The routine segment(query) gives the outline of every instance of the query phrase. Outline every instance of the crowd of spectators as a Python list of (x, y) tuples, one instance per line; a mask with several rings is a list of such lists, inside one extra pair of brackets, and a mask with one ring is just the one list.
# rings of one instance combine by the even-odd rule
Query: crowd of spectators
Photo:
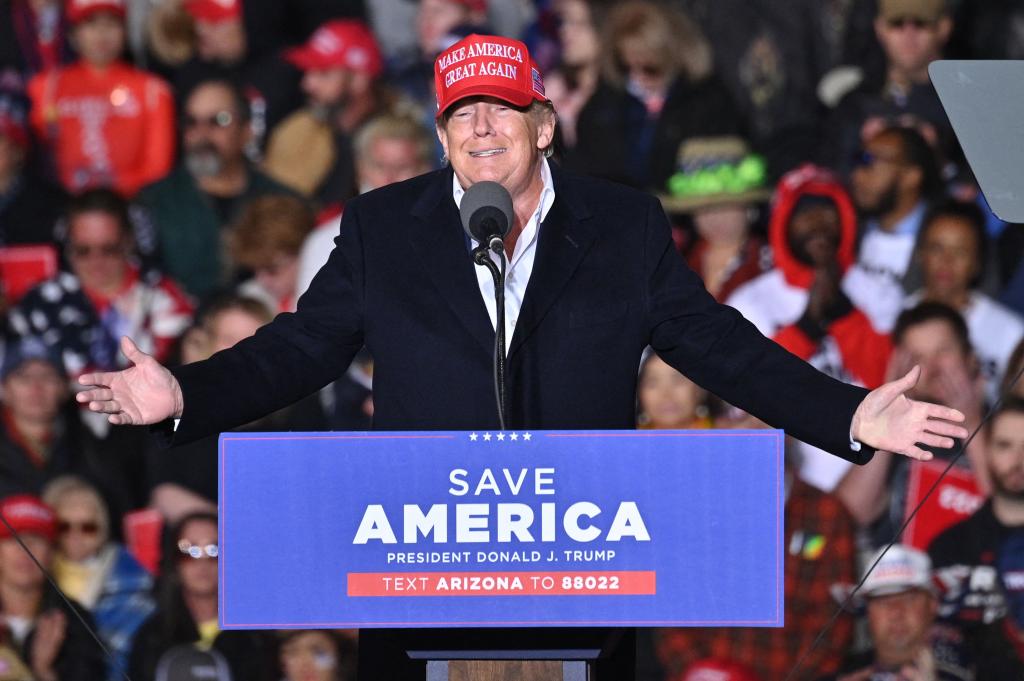
[[(975, 503), (928, 541), (894, 546), (820, 641), (816, 636), (916, 503), (917, 463), (881, 451), (863, 468), (792, 440), (786, 453), (785, 560), (786, 625), (783, 629), (645, 630), (647, 681), (699, 679), (1009, 679), (1024, 674), (1024, 388), (1024, 228), (993, 215), (965, 160), (929, 78), (927, 65), (938, 58), (1020, 58), (1024, 53), (1024, 4), (997, 0), (0, 0), (0, 312), (4, 317), (0, 369), (0, 511), (75, 604), (63, 603), (6, 528), (0, 528), (0, 667), (5, 678), (50, 681), (120, 678), (120, 665), (137, 681), (198, 678), (341, 680), (353, 678), (357, 641), (351, 631), (222, 632), (217, 629), (216, 440), (159, 452), (146, 432), (109, 426), (70, 400), (79, 373), (123, 367), (118, 339), (125, 334), (167, 365), (200, 360), (254, 333), (277, 313), (291, 311), (329, 253), (346, 200), (444, 165), (434, 130), (433, 58), (465, 34), (491, 32), (527, 41), (559, 116), (553, 161), (577, 172), (623, 182), (660, 197), (680, 252), (717, 299), (739, 309), (760, 331), (831, 376), (871, 388), (921, 366), (914, 396), (958, 408), (974, 430), (990, 406), (1000, 405), (954, 466)], [(638, 360), (637, 423), (640, 428), (761, 428), (755, 418), (714, 398), (652, 354)], [(256, 430), (361, 430), (371, 427), (373, 358), (364, 351), (346, 374), (315, 395), (245, 427)], [(109, 657), (90, 639), (83, 622), (98, 631)], [(136, 521), (159, 533), (140, 541)]]

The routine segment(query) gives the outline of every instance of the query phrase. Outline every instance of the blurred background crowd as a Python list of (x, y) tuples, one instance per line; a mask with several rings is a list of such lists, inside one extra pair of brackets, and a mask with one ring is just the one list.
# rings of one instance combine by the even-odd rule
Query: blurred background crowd
[[(294, 305), (328, 255), (347, 199), (443, 165), (434, 130), (433, 58), (469, 33), (494, 33), (525, 40), (542, 71), (559, 119), (555, 163), (631, 185), (660, 197), (680, 252), (716, 298), (742, 311), (762, 332), (832, 376), (871, 388), (921, 365), (915, 396), (961, 409), (973, 431), (993, 404), (999, 406), (910, 527), (809, 654), (814, 638), (956, 451), (937, 451), (936, 464), (919, 464), (881, 452), (863, 468), (793, 441), (786, 454), (785, 628), (643, 630), (638, 663), (644, 680), (783, 679), (801, 661), (793, 679), (1024, 679), (1024, 384), (1024, 228), (994, 216), (972, 175), (928, 76), (927, 65), (938, 58), (1014, 59), (1024, 57), (1024, 3), (1017, 0), (185, 0), (0, 0), (0, 272), (4, 347), (0, 364), (0, 512), (76, 603), (77, 614), (60, 599), (6, 527), (0, 528), (0, 679), (117, 680), (121, 664), (135, 681), (199, 679), (338, 681), (353, 679), (358, 636), (351, 631), (223, 632), (217, 629), (216, 439), (158, 452), (145, 431), (111, 427), (70, 400), (79, 373), (123, 366), (117, 339), (128, 334), (165, 364), (194, 362), (237, 342)], [(652, 354), (639, 367), (637, 414), (640, 428), (750, 428), (764, 425), (712, 397)], [(345, 375), (317, 394), (246, 427), (251, 430), (364, 430), (371, 425), (373, 358), (364, 352)], [(76, 616), (91, 622), (112, 654), (105, 657)]]

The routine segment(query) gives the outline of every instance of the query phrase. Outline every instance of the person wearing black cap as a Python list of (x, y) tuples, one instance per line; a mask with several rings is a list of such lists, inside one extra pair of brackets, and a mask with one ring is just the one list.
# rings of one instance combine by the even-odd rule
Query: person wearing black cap
[(39, 493), (46, 482), (60, 474), (77, 469), (77, 447), (63, 438), (60, 427), (62, 406), (68, 395), (68, 387), (64, 366), (59, 356), (34, 338), (8, 344), (0, 371), (0, 385), (2, 389), (2, 423), (0, 433), (0, 495), (28, 491)]
[(84, 425), (72, 403), (68, 402), (69, 388), (64, 364), (59, 353), (48, 347), (34, 336), (7, 343), (0, 371), (0, 496), (19, 493), (40, 494), (46, 484), (61, 475), (74, 474), (85, 478), (98, 487), (111, 510), (114, 527), (118, 530), (121, 513), (144, 505), (147, 485), (143, 484), (143, 463), (139, 454), (150, 446), (143, 434), (127, 429), (113, 429), (105, 439), (98, 438)]

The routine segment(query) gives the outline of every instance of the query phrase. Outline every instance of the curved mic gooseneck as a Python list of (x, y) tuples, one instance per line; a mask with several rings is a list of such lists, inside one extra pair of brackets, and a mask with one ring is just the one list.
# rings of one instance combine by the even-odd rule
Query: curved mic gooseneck
[[(494, 389), (500, 430), (506, 430), (506, 417), (505, 358), (506, 351), (504, 293), (507, 260), (504, 251), (504, 244), (496, 236), (489, 245), (481, 245), (473, 249), (473, 257), (477, 265), (486, 267), (490, 272), (494, 281), (496, 308), (495, 341), (493, 363)], [(490, 257), (489, 252), (497, 252), (499, 260), (500, 268)]]
[[(494, 283), (496, 308), (495, 341), (493, 361), (494, 385), (500, 430), (506, 430), (506, 411), (507, 405), (505, 380), (506, 362), (505, 313), (505, 282), (507, 263), (503, 239), (509, 230), (513, 220), (512, 199), (507, 190), (498, 183), (485, 181), (474, 184), (464, 193), (460, 206), (460, 215), (465, 230), (470, 237), (479, 244), (472, 250), (473, 260), (479, 266), (486, 267), (491, 273)], [(498, 264), (491, 257), (491, 252), (497, 256)]]

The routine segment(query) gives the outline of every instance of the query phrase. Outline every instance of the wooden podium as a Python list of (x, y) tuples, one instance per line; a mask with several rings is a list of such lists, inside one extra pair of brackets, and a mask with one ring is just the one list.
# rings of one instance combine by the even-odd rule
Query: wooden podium
[(360, 650), (359, 681), (533, 681), (633, 681), (636, 662), (635, 630), (630, 628), (559, 628), (555, 629), (475, 629), (453, 630), (423, 629), (401, 630), (363, 630), (360, 634)]

